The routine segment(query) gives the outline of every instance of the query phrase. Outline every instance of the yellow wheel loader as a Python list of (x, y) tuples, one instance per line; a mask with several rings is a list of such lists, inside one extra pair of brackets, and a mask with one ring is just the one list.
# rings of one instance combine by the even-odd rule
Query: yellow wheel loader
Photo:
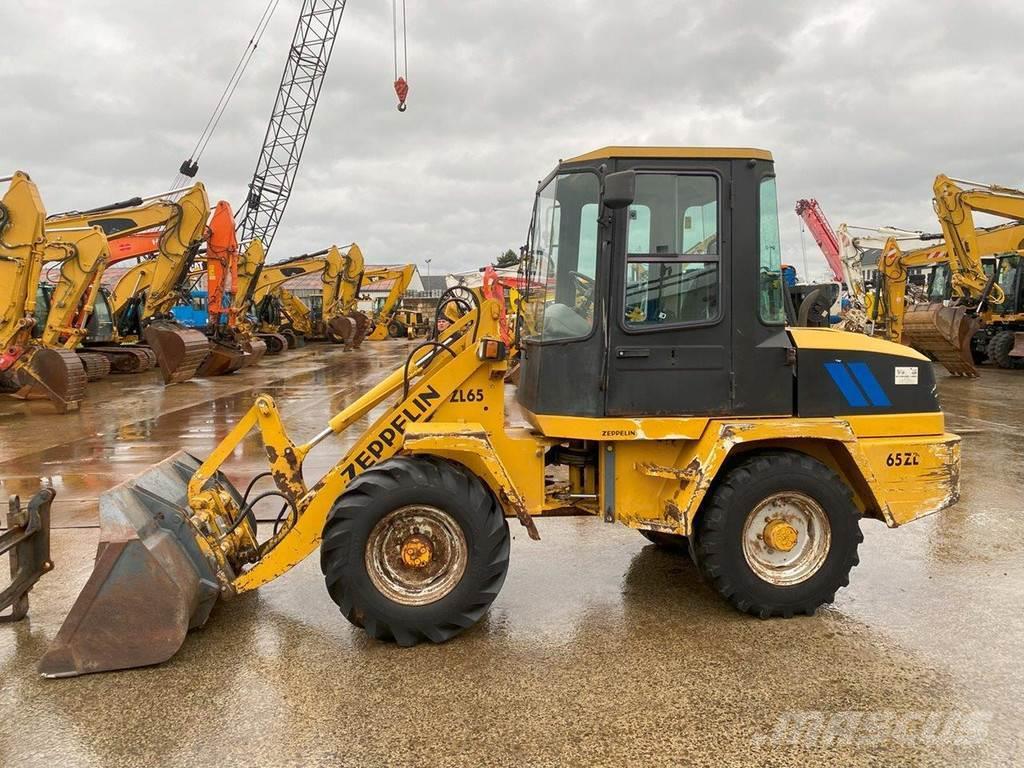
[[(534, 332), (510, 340), (501, 328), (502, 302), (453, 289), (442, 297), (439, 314), (455, 304), (462, 315), (438, 336), (413, 346), (404, 364), (331, 419), (319, 433), (300, 443), (287, 435), (272, 397), (262, 394), (218, 447), (204, 459), (180, 452), (100, 497), (101, 541), (93, 573), (39, 667), (43, 675), (57, 677), (157, 663), (174, 654), (189, 630), (205, 624), (218, 600), (256, 589), (281, 576), (319, 548), (327, 592), (345, 618), (375, 638), (406, 645), (449, 640), (478, 622), (499, 593), (510, 562), (510, 516), (539, 538), (535, 517), (572, 506), (594, 514), (595, 525), (619, 523), (688, 549), (711, 588), (744, 613), (764, 618), (811, 614), (846, 585), (858, 557), (862, 519), (896, 527), (955, 504), (959, 493), (959, 438), (945, 431), (929, 361), (911, 348), (854, 333), (785, 326), (774, 166), (770, 152), (752, 149), (607, 147), (562, 162), (539, 184), (526, 252), (529, 283), (543, 289), (524, 303)], [(270, 466), (241, 492), (222, 473), (252, 431), (258, 433)], [(320, 478), (305, 478), (302, 463), (312, 449), (365, 419), (373, 422)], [(504, 377), (514, 348), (521, 352), (520, 378), (512, 398)], [(253, 514), (266, 503), (279, 513), (271, 530), (256, 530)], [(690, 244), (705, 240), (709, 246), (695, 255)]]

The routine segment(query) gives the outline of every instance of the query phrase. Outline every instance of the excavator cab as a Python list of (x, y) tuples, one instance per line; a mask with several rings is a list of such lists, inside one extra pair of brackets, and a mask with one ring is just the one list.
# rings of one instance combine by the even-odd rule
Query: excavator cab
[[(776, 185), (771, 154), (755, 149), (608, 147), (562, 162), (538, 189), (525, 255), (528, 293), (517, 341), (507, 330), (504, 298), (457, 287), (443, 293), (436, 314), (454, 321), (438, 334), (411, 347), (405, 363), (348, 405), (307, 441), (293, 441), (271, 396), (263, 394), (205, 459), (179, 452), (100, 497), (100, 546), (92, 575), (39, 667), (45, 676), (66, 676), (161, 662), (176, 652), (190, 630), (206, 623), (218, 598), (251, 591), (279, 577), (318, 549), (327, 592), (345, 618), (375, 638), (404, 646), (449, 640), (480, 621), (497, 595), (509, 569), (511, 517), (534, 539), (541, 537), (535, 518), (570, 508), (632, 528), (654, 543), (688, 551), (710, 586), (739, 611), (763, 618), (811, 614), (846, 585), (858, 557), (862, 518), (895, 527), (946, 508), (959, 497), (959, 437), (945, 432), (930, 363), (923, 355), (893, 342), (825, 328), (787, 328), (783, 309)], [(270, 466), (239, 490), (226, 476), (227, 464), (256, 430)], [(315, 447), (357, 425), (369, 424), (319, 479), (304, 477), (303, 461)], [(254, 510), (262, 501), (279, 510), (272, 530), (257, 529)], [(506, 378), (517, 348), (521, 349), (520, 385), (511, 393)]]

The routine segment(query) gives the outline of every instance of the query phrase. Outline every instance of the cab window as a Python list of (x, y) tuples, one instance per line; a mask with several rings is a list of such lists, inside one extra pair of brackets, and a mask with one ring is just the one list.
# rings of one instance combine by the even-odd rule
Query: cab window
[(759, 197), (759, 246), (760, 250), (759, 301), (759, 315), (763, 323), (771, 325), (780, 325), (785, 323), (784, 286), (782, 271), (776, 184), (774, 177), (766, 177), (760, 182)]
[(635, 202), (628, 208), (627, 250), (624, 313), (624, 323), (628, 329), (648, 329), (672, 325), (711, 322), (719, 317), (720, 275), (718, 181), (713, 175), (637, 174)]

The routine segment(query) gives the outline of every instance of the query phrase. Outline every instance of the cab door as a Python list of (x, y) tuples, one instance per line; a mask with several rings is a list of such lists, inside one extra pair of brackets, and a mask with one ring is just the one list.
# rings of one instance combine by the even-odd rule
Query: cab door
[(686, 169), (637, 169), (634, 204), (613, 214), (612, 241), (612, 295), (609, 304), (606, 412), (609, 416), (706, 415), (729, 413), (731, 405), (731, 274), (730, 209), (721, 202), (729, 197), (730, 163), (699, 160)]

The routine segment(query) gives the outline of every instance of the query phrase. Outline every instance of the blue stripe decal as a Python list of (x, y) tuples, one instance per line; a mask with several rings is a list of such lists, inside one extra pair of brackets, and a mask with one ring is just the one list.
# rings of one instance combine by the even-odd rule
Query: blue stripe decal
[(868, 403), (865, 397), (842, 362), (829, 362), (824, 364), (827, 371), (846, 399), (849, 405), (853, 407), (866, 407)]
[(865, 362), (852, 362), (847, 364), (860, 386), (866, 394), (872, 405), (879, 407), (890, 407), (891, 403), (882, 387)]

